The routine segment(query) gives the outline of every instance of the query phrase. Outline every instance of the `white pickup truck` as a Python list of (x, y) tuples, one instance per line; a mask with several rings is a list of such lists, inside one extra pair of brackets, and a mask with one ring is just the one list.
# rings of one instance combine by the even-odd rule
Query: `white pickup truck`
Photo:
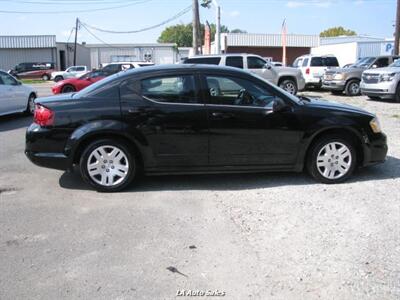
[(88, 70), (87, 66), (72, 66), (70, 67), (64, 71), (60, 71), (52, 72), (51, 76), (51, 80), (53, 80), (56, 82), (66, 79), (71, 78), (78, 77), (88, 72)]

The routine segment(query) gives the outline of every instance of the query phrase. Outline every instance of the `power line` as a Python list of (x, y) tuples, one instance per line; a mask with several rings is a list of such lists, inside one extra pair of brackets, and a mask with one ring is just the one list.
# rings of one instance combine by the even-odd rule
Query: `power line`
[(0, 2), (10, 2), (14, 4), (27, 4), (48, 5), (71, 5), (69, 4), (75, 5), (73, 4), (85, 5), (89, 4), (90, 5), (94, 4), (95, 5), (110, 4), (110, 3), (115, 4), (119, 4), (126, 3), (124, 4), (140, 1), (142, 0), (115, 0), (117, 1), (109, 0), (85, 0), (81, 1), (77, 0), (64, 1), (58, 0), (57, 2), (51, 1), (40, 1), (18, 0), (0, 0)]
[(88, 26), (90, 29), (106, 33), (119, 34), (129, 34), (142, 32), (146, 31), (151, 30), (164, 25), (178, 18), (187, 13), (191, 10), (192, 6), (193, 5), (190, 5), (170, 18), (165, 20), (162, 22), (155, 25), (150, 26), (142, 28), (143, 29), (124, 31), (117, 31), (105, 29), (90, 25), (81, 21), (80, 23), (87, 29)]
[(122, 5), (109, 7), (80, 10), (70, 10), (64, 11), (66, 10), (59, 11), (61, 10), (53, 11), (24, 11), (4, 10), (0, 10), (0, 13), (12, 14), (16, 13), (23, 14), (57, 14), (76, 13), (93, 12), (100, 11), (116, 9), (120, 8), (129, 7), (134, 5), (141, 4), (148, 2), (153, 0), (138, 0), (137, 2)]

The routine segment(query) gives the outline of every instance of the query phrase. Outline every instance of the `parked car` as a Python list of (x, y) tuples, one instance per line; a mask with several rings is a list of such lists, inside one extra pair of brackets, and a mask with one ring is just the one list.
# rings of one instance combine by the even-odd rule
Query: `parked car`
[(72, 66), (63, 71), (56, 71), (51, 73), (51, 80), (53, 80), (56, 82), (66, 79), (70, 78), (74, 78), (79, 77), (87, 73), (89, 71), (88, 70), (87, 66)]
[(319, 88), (322, 86), (322, 78), (326, 70), (333, 68), (339, 67), (338, 61), (336, 57), (332, 55), (325, 55), (325, 56), (309, 54), (310, 55), (304, 55), (298, 58), (294, 61), (293, 66), (300, 69), (305, 79), (306, 84), (306, 88), (310, 87)]
[(68, 93), (75, 92), (79, 91), (96, 82), (106, 77), (106, 75), (101, 71), (92, 71), (94, 72), (89, 72), (85, 74), (78, 78), (72, 78), (63, 80), (56, 83), (52, 88), (52, 90), (53, 94)]
[(4, 71), (0, 70), (0, 115), (4, 115), (19, 112), (33, 113), (34, 109), (34, 101), (37, 96), (37, 92), (31, 87), (23, 84), (15, 78), (9, 74)]
[(67, 170), (78, 164), (83, 178), (98, 191), (114, 192), (124, 189), (142, 172), (147, 175), (196, 173), (283, 171), (301, 172), (305, 168), (317, 180), (324, 183), (338, 183), (348, 179), (356, 167), (384, 162), (387, 151), (386, 136), (382, 133), (376, 116), (357, 107), (291, 95), (258, 76), (238, 69), (214, 66), (183, 64), (135, 69), (113, 75), (77, 93), (37, 99), (33, 124), (27, 129), (25, 153), (33, 163), (45, 167)]
[(184, 64), (205, 64), (225, 66), (235, 67), (241, 69), (247, 70), (256, 74), (290, 93), (295, 95), (299, 90), (303, 90), (305, 86), (305, 81), (300, 71), (294, 68), (284, 67), (276, 67), (274, 66), (263, 58), (259, 56), (250, 54), (225, 54), (221, 55), (215, 55), (195, 56), (188, 58), (183, 61)]
[(143, 67), (148, 66), (152, 66), (155, 64), (150, 62), (146, 62), (142, 61), (144, 62), (124, 62), (106, 63), (102, 64), (100, 70), (102, 70), (107, 76), (112, 75), (121, 71), (130, 69)]
[(393, 99), (397, 102), (400, 102), (400, 59), (398, 59), (388, 67), (384, 68), (374, 69), (367, 70), (363, 72), (362, 77), (361, 86), (360, 84), (362, 94), (367, 96), (372, 99)]
[(55, 64), (51, 62), (24, 62), (26, 63), (21, 63), (15, 66), (15, 68), (8, 71), (8, 73), (18, 79), (41, 79), (45, 81), (49, 80), (51, 78), (51, 74), (55, 68)]
[(385, 67), (392, 63), (395, 59), (399, 58), (396, 56), (380, 56), (376, 57), (366, 57), (361, 59), (356, 63), (352, 65), (348, 68), (338, 68), (326, 71), (323, 80), (323, 84), (322, 88), (330, 91), (335, 94), (340, 94), (344, 92), (349, 96), (356, 96), (360, 94), (360, 83), (362, 74), (365, 70)]

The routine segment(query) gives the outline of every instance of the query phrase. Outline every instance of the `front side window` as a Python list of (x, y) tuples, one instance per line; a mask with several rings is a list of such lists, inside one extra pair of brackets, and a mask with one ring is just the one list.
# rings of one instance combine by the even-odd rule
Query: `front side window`
[(263, 59), (256, 57), (248, 57), (247, 59), (248, 69), (263, 69), (265, 67), (266, 63)]
[(141, 80), (141, 92), (143, 96), (151, 100), (159, 102), (172, 103), (199, 103), (198, 99), (195, 86), (195, 81), (193, 75), (182, 75), (178, 76), (169, 76), (157, 77)]
[(119, 65), (115, 64), (110, 64), (112, 65), (108, 65), (103, 68), (103, 70), (106, 74), (107, 73), (111, 74), (119, 72), (120, 68), (119, 70)]
[(270, 92), (266, 89), (248, 80), (236, 77), (218, 76), (206, 76), (209, 99), (211, 104), (224, 105), (244, 106), (261, 107), (272, 107), (273, 100), (275, 99), (275, 95)]
[(77, 67), (75, 71), (80, 72), (85, 71), (85, 68), (83, 67)]
[(243, 58), (240, 56), (230, 56), (226, 57), (226, 66), (234, 67), (238, 68), (243, 69)]
[(0, 72), (0, 84), (9, 85), (17, 85), (17, 81), (14, 78), (7, 74), (2, 72)]

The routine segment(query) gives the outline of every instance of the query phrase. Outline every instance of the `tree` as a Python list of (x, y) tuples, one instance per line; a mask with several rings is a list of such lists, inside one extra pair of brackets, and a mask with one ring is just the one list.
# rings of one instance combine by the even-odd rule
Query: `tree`
[[(170, 26), (165, 28), (162, 32), (160, 36), (157, 41), (160, 43), (176, 43), (178, 47), (192, 47), (192, 24), (190, 23), (188, 24), (182, 24)], [(200, 27), (201, 37), (201, 43), (204, 44), (204, 35), (205, 27), (203, 23)], [(211, 30), (211, 35), (213, 41), (215, 37), (216, 27), (215, 24), (210, 24)], [(230, 32), (227, 26), (221, 25), (221, 33), (226, 33)], [(236, 31), (240, 30), (242, 32), (246, 32), (236, 28)]]
[(234, 29), (229, 32), (231, 33), (247, 33), (247, 31), (239, 29)]
[(340, 26), (338, 27), (334, 27), (327, 29), (324, 31), (320, 33), (320, 37), (329, 37), (346, 36), (352, 36), (356, 35), (356, 32), (352, 30), (343, 28), (344, 27)]

